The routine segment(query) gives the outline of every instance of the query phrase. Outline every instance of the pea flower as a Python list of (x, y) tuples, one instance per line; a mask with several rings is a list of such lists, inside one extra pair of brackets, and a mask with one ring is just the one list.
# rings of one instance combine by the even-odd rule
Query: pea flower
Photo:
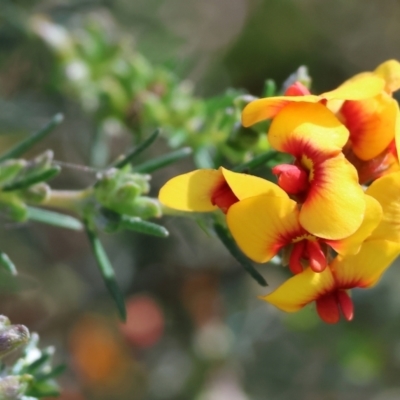
[(338, 255), (323, 272), (317, 273), (310, 268), (306, 269), (288, 280), (271, 293), (261, 298), (286, 312), (294, 312), (315, 301), (318, 314), (326, 323), (336, 323), (340, 317), (341, 312), (347, 321), (352, 319), (354, 313), (353, 304), (349, 295), (349, 290), (355, 288), (368, 288), (374, 286), (386, 270), (400, 253), (400, 171), (382, 177), (373, 182), (371, 186), (366, 190), (367, 195), (378, 201), (382, 209), (382, 217), (379, 223), (362, 244), (358, 253)]
[(328, 323), (334, 323), (339, 322), (341, 312), (347, 321), (353, 320), (354, 312), (353, 303), (349, 294), (349, 290), (355, 288), (368, 288), (374, 286), (379, 280), (383, 273), (400, 253), (400, 244), (386, 240), (371, 240), (364, 243), (359, 253), (355, 255), (345, 256), (339, 256), (334, 259), (329, 268), (320, 273), (315, 273), (310, 267), (289, 279), (270, 294), (261, 298), (280, 309), (287, 312), (297, 312), (306, 305), (315, 301), (318, 314), (322, 320)]
[(227, 214), (227, 224), (236, 242), (242, 251), (250, 258), (259, 263), (266, 263), (281, 250), (289, 256), (289, 267), (292, 273), (299, 274), (304, 270), (303, 265), (309, 265), (314, 272), (323, 272), (327, 266), (333, 250), (340, 254), (356, 254), (360, 249), (362, 243), (371, 233), (376, 228), (382, 217), (382, 209), (378, 201), (370, 196), (364, 195), (367, 206), (364, 220), (359, 228), (352, 236), (339, 240), (327, 240), (311, 234), (300, 225), (300, 212), (295, 201), (288, 198), (273, 197), (265, 194), (244, 199), (231, 206)]
[(344, 156), (341, 150), (348, 140), (349, 133), (345, 126), (322, 104), (306, 103), (292, 103), (285, 106), (276, 116), (272, 122), (268, 134), (268, 138), (272, 147), (279, 151), (285, 152), (294, 156), (295, 160), (293, 165), (281, 165), (274, 168), (273, 172), (278, 175), (278, 184), (290, 194), (297, 195), (296, 199), (301, 205), (299, 220), (304, 229), (316, 236), (326, 239), (337, 240), (353, 234), (359, 227), (364, 217), (365, 209), (365, 201), (363, 191), (359, 184), (357, 172), (353, 166)]
[(274, 183), (258, 177), (241, 173), (237, 173), (221, 167), (217, 170), (211, 169), (201, 169), (177, 176), (168, 181), (160, 190), (159, 199), (165, 206), (182, 211), (197, 212), (210, 212), (219, 209), (226, 213), (231, 206), (237, 202), (246, 198), (263, 194), (268, 194), (282, 198), (288, 198), (288, 195)]

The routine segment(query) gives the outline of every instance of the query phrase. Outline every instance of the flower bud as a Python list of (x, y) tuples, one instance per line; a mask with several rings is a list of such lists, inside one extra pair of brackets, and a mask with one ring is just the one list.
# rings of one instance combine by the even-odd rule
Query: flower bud
[[(4, 326), (0, 330), (0, 358), (8, 354), (23, 344), (27, 343), (30, 337), (29, 330), (23, 325), (10, 325), (6, 326), (2, 325)], [(7, 323), (8, 321), (4, 321)]]
[(143, 219), (146, 219), (156, 217), (161, 217), (162, 213), (160, 204), (157, 199), (152, 198), (143, 196), (137, 198), (133, 204), (131, 205), (130, 212), (125, 214), (133, 216), (137, 216)]
[(24, 375), (20, 376), (7, 376), (0, 379), (0, 400), (20, 400), (22, 395), (24, 395), (27, 388), (29, 381), (33, 378), (29, 375)]
[(298, 194), (307, 190), (308, 188), (308, 175), (306, 171), (296, 165), (282, 164), (277, 166), (272, 169), (273, 174), (278, 175), (278, 185), (289, 194)]
[(51, 191), (50, 187), (46, 184), (44, 183), (40, 183), (29, 187), (24, 190), (21, 191), (21, 196), (23, 199), (25, 201), (33, 203), (41, 203), (45, 201), (49, 196)]

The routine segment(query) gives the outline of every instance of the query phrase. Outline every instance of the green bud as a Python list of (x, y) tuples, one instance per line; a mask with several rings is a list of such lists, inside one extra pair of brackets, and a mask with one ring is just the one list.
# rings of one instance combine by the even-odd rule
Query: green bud
[(26, 201), (32, 203), (41, 203), (45, 201), (50, 195), (51, 190), (49, 186), (47, 184), (43, 183), (39, 183), (39, 184), (34, 185), (25, 189), (20, 192), (22, 198)]
[(14, 178), (22, 169), (26, 167), (27, 163), (25, 160), (8, 160), (0, 164), (0, 183), (5, 183)]
[(26, 220), (28, 215), (27, 210), (26, 204), (20, 199), (18, 195), (13, 192), (0, 192), (0, 212), (1, 212), (7, 215), (12, 219), (19, 222)]
[(54, 154), (52, 150), (46, 150), (46, 151), (34, 158), (31, 162), (32, 167), (35, 171), (35, 172), (39, 170), (50, 168), (53, 160)]
[(8, 354), (29, 341), (30, 336), (29, 331), (24, 325), (7, 325), (9, 326), (3, 324), (2, 328), (0, 330), (0, 358)]
[(0, 379), (0, 400), (20, 400), (22, 395), (25, 393), (29, 382), (33, 378), (29, 375), (26, 374), (21, 376), (7, 376)]
[(146, 174), (132, 173), (131, 172), (130, 177), (134, 183), (140, 187), (140, 194), (145, 194), (149, 192), (150, 190), (150, 186), (149, 182), (151, 178), (151, 175)]
[(136, 199), (130, 208), (130, 212), (126, 214), (133, 216), (137, 216), (143, 219), (146, 219), (156, 217), (160, 217), (162, 214), (161, 206), (157, 199), (152, 198), (144, 196), (141, 196)]
[(133, 182), (128, 182), (130, 183), (127, 183), (116, 191), (115, 194), (109, 203), (114, 204), (114, 203), (121, 204), (122, 206), (126, 203), (130, 203), (135, 200), (136, 197), (141, 194), (140, 186), (139, 186)]

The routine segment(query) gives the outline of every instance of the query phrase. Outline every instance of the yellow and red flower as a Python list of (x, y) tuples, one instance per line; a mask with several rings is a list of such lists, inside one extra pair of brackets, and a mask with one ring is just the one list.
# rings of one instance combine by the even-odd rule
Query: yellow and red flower
[(240, 200), (250, 197), (265, 194), (282, 198), (288, 198), (287, 194), (274, 183), (258, 177), (246, 174), (230, 171), (222, 167), (217, 170), (211, 169), (201, 169), (177, 176), (168, 181), (161, 189), (159, 195), (159, 199), (165, 206), (182, 211), (197, 212), (210, 212), (219, 209), (226, 213), (231, 206)]
[[(294, 313), (315, 300), (318, 314), (325, 322), (334, 323), (340, 319), (340, 311), (348, 321), (353, 318), (353, 305), (348, 293), (349, 289), (356, 288), (369, 288), (376, 284), (382, 275), (400, 253), (400, 171), (385, 176), (375, 181), (366, 191), (368, 197), (378, 201), (382, 210), (382, 216), (378, 224), (371, 220), (367, 223), (370, 234), (366, 230), (362, 235), (365, 240), (362, 244), (359, 252), (355, 253), (351, 243), (359, 242), (360, 237), (350, 238), (350, 248), (340, 249), (341, 245), (346, 247), (349, 243), (340, 243), (336, 250), (342, 251), (323, 272), (317, 273), (309, 268), (289, 279), (269, 295), (262, 297), (262, 299), (285, 311)], [(366, 213), (370, 218), (376, 211)]]
[(348, 291), (354, 288), (368, 288), (374, 286), (378, 281), (383, 273), (400, 253), (400, 244), (385, 240), (371, 240), (364, 243), (358, 254), (349, 256), (338, 256), (322, 273), (316, 273), (310, 268), (292, 277), (270, 294), (260, 298), (287, 312), (297, 312), (306, 305), (315, 301), (318, 314), (322, 320), (328, 323), (334, 323), (339, 322), (341, 312), (346, 320), (352, 320), (354, 315), (353, 304)]
[(335, 240), (344, 238), (354, 233), (359, 227), (364, 217), (365, 209), (365, 201), (363, 191), (358, 182), (357, 170), (346, 159), (341, 151), (349, 136), (348, 130), (344, 126), (326, 107), (320, 104), (308, 103), (292, 103), (285, 106), (273, 120), (268, 133), (269, 143), (276, 149), (293, 155), (295, 160), (293, 165), (281, 165), (274, 168), (273, 172), (278, 175), (278, 184), (290, 194), (295, 195), (301, 206), (299, 218), (300, 223), (309, 233), (322, 238)]
[(289, 267), (293, 274), (297, 274), (303, 271), (303, 266), (309, 265), (314, 272), (322, 272), (328, 264), (332, 249), (341, 254), (354, 254), (358, 252), (362, 243), (378, 225), (382, 216), (382, 210), (380, 204), (372, 197), (364, 195), (367, 206), (364, 220), (360, 227), (353, 235), (341, 240), (327, 240), (316, 236), (305, 230), (300, 223), (300, 212), (295, 201), (288, 198), (281, 198), (264, 195), (260, 195), (245, 199), (233, 205), (227, 213), (227, 224), (237, 244), (246, 255), (253, 260), (260, 263), (266, 263), (281, 250), (290, 253), (289, 260)]

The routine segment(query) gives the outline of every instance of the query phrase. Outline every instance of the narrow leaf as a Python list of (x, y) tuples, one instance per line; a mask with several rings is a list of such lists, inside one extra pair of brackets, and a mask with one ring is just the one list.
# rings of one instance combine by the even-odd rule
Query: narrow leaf
[(30, 149), (34, 145), (41, 140), (50, 133), (63, 121), (64, 117), (60, 112), (54, 116), (47, 125), (46, 125), (41, 129), (26, 139), (20, 142), (13, 147), (9, 150), (1, 155), (0, 156), (0, 162), (11, 158), (15, 158), (20, 156)]
[(68, 229), (77, 230), (83, 230), (83, 224), (77, 219), (71, 216), (62, 214), (57, 212), (47, 210), (34, 207), (28, 206), (28, 219)]
[(2, 191), (7, 192), (16, 190), (20, 190), (38, 183), (47, 181), (59, 174), (61, 172), (61, 168), (58, 166), (54, 166), (43, 171), (33, 174), (21, 179), (16, 180), (5, 185), (1, 189)]
[(85, 225), (86, 229), (86, 232), (90, 242), (93, 251), (101, 274), (108, 290), (116, 304), (120, 317), (124, 321), (126, 321), (126, 311), (124, 299), (123, 295), (116, 281), (115, 274), (113, 268), (103, 247), (99, 239), (94, 231), (90, 227), (87, 221)]
[(126, 215), (123, 215), (120, 220), (119, 227), (125, 229), (136, 231), (142, 233), (164, 238), (168, 237), (169, 233), (167, 229), (160, 225), (147, 221), (143, 220), (138, 217), (130, 217)]
[(251, 160), (233, 168), (233, 171), (238, 172), (246, 171), (247, 170), (251, 170), (259, 166), (264, 164), (269, 161), (275, 158), (278, 153), (275, 151), (269, 151), (269, 152), (261, 154), (255, 157)]
[(15, 266), (14, 264), (8, 256), (7, 254), (1, 251), (0, 252), (0, 266), (12, 275), (17, 275), (17, 271)]
[(221, 241), (230, 253), (243, 267), (261, 286), (266, 286), (268, 285), (266, 281), (262, 275), (255, 269), (253, 265), (250, 261), (239, 249), (231, 236), (229, 232), (225, 227), (218, 223), (214, 223), (214, 228), (217, 235)]
[(167, 154), (157, 158), (148, 161), (133, 167), (134, 171), (140, 173), (150, 173), (158, 169), (162, 168), (178, 161), (192, 154), (192, 148), (186, 147)]
[(39, 382), (42, 381), (52, 379), (58, 376), (64, 372), (67, 368), (67, 365), (63, 364), (61, 364), (51, 369), (49, 372), (45, 373), (36, 374), (34, 377), (35, 381)]
[(32, 375), (50, 360), (50, 359), (54, 354), (54, 348), (50, 347), (43, 350), (41, 356), (38, 358), (25, 368), (24, 373), (28, 373), (28, 374)]
[(122, 168), (131, 162), (137, 156), (145, 150), (156, 140), (162, 130), (158, 129), (150, 135), (150, 136), (136, 147), (134, 148), (129, 152), (121, 159), (120, 160), (116, 160), (111, 166), (119, 169)]

